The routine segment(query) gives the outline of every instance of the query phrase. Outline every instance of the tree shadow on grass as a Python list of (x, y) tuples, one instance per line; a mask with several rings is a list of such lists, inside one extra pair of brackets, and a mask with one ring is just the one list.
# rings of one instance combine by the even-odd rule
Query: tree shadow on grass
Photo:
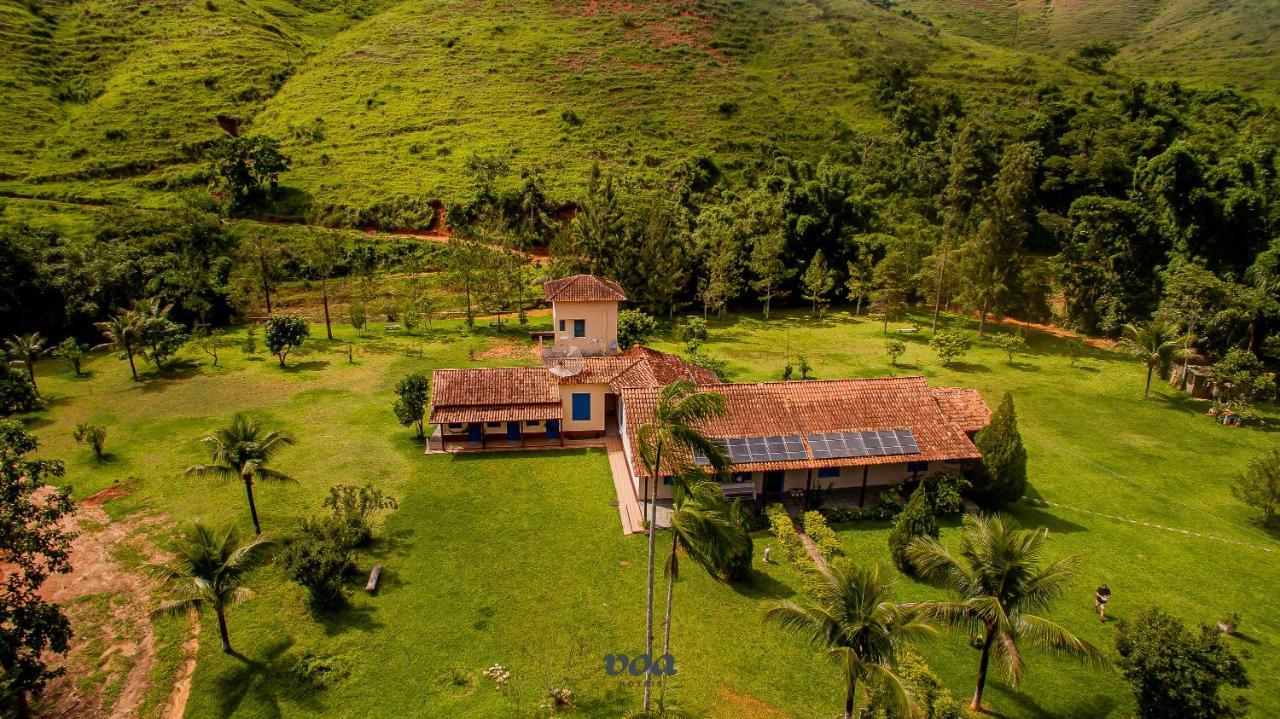
[(378, 534), (365, 551), (368, 556), (375, 559), (384, 560), (389, 556), (404, 556), (413, 545), (411, 539), (416, 531), (411, 528), (403, 528), (392, 531), (385, 530)]
[(264, 648), (259, 656), (251, 657), (235, 652), (231, 655), (239, 661), (230, 670), (221, 674), (216, 681), (216, 700), (218, 715), (224, 719), (239, 713), (243, 704), (248, 700), (255, 706), (255, 715), (275, 719), (282, 716), (280, 701), (286, 699), (298, 703), (312, 711), (323, 713), (324, 707), (313, 689), (301, 686), (290, 669), (295, 661), (286, 654), (295, 642), (292, 637), (278, 640)]
[(954, 361), (947, 368), (957, 372), (970, 373), (992, 373), (991, 369), (985, 365), (981, 364), (966, 362)]
[[(1072, 695), (1075, 700), (1071, 707), (1061, 707), (1050, 710), (1042, 706), (1036, 701), (1031, 692), (1023, 691), (1016, 692), (1004, 685), (988, 682), (984, 704), (987, 704), (986, 715), (1006, 719), (1012, 715), (1002, 713), (996, 706), (1012, 704), (1019, 706), (1018, 716), (1054, 717), (1056, 719), (1092, 719), (1102, 716), (1107, 716), (1115, 707), (1117, 703), (1115, 698), (1103, 693), (1086, 694), (1082, 691), (1077, 691)], [(1081, 668), (1081, 672), (1089, 671)]]
[(1020, 523), (1026, 527), (1046, 527), (1053, 533), (1065, 533), (1088, 532), (1089, 528), (1064, 519), (1048, 512), (1041, 508), (1024, 505), (1013, 510)]
[(1015, 370), (1022, 372), (1038, 372), (1043, 371), (1041, 367), (1035, 363), (1023, 361), (1015, 361), (1011, 363), (1006, 363), (1007, 366)]
[(753, 568), (749, 580), (732, 582), (728, 585), (737, 593), (742, 596), (754, 599), (785, 599), (797, 594), (793, 588), (761, 570)]
[(634, 703), (634, 693), (625, 683), (619, 682), (605, 691), (601, 696), (590, 695), (578, 697), (574, 709), (575, 713), (580, 713), (590, 717), (615, 717), (624, 716)]
[(326, 368), (332, 363), (328, 360), (315, 359), (287, 364), (281, 371), (293, 374), (308, 371), (318, 371)]
[(351, 630), (370, 632), (383, 628), (384, 624), (373, 616), (376, 610), (372, 607), (349, 605), (332, 611), (318, 612), (313, 613), (313, 617), (318, 625), (320, 625), (327, 635), (332, 636), (339, 635)]

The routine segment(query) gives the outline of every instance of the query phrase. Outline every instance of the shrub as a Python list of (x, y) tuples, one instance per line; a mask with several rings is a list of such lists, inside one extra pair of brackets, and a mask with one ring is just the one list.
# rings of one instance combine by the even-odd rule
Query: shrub
[(105, 441), (107, 432), (105, 427), (87, 422), (79, 422), (73, 433), (73, 437), (77, 444), (88, 444), (98, 462), (104, 458)]
[[(897, 673), (911, 697), (916, 701), (926, 719), (960, 719), (965, 716), (962, 705), (943, 685), (939, 678), (916, 651), (908, 647), (902, 650), (897, 659)], [(871, 684), (868, 693), (869, 719), (891, 719), (896, 716), (891, 708), (893, 704), (883, 684)]]
[(323, 690), (336, 685), (349, 676), (350, 672), (349, 662), (345, 658), (331, 655), (324, 655), (306, 652), (289, 665), (289, 675), (301, 690)]
[(749, 535), (752, 530), (755, 518), (744, 506), (740, 501), (734, 500), (730, 506), (730, 519), (741, 532), (748, 535), (742, 551), (738, 554), (730, 557), (721, 570), (725, 578), (730, 581), (744, 580), (750, 577), (754, 551), (754, 545)]
[(656, 331), (657, 323), (653, 317), (639, 310), (624, 310), (618, 313), (617, 327), (619, 347), (625, 349), (637, 345), (644, 345)]
[(215, 193), (223, 198), (232, 211), (245, 210), (268, 197), (276, 190), (280, 173), (288, 169), (290, 164), (289, 158), (280, 152), (278, 141), (267, 137), (227, 136), (210, 153), (214, 179), (212, 186)]
[(812, 367), (804, 355), (797, 355), (797, 367), (800, 373), (800, 379), (805, 380), (812, 379)]
[(243, 347), (245, 353), (251, 355), (255, 355), (257, 350), (258, 328), (257, 324), (251, 323), (245, 327), (245, 337)]
[(935, 334), (929, 343), (931, 347), (942, 361), (944, 367), (950, 366), (953, 361), (962, 357), (970, 350), (972, 341), (968, 332), (961, 330), (942, 330)]
[(1192, 633), (1176, 618), (1159, 609), (1152, 608), (1143, 611), (1132, 618), (1120, 620), (1114, 641), (1123, 675), (1130, 683), (1138, 705), (1135, 716), (1141, 719), (1162, 719), (1169, 716), (1184, 719), (1221, 719), (1245, 716), (1247, 703), (1243, 697), (1225, 698), (1219, 694), (1223, 687), (1244, 688), (1250, 684), (1243, 662), (1226, 644), (1222, 633), (1203, 624), (1197, 633)]
[(377, 511), (396, 509), (399, 505), (395, 498), (384, 493), (369, 481), (362, 485), (341, 484), (330, 487), (329, 494), (322, 505), (332, 511), (332, 519), (336, 524), (334, 528), (335, 538), (344, 548), (353, 548), (367, 543), (372, 537), (370, 519)]
[(1072, 338), (1066, 342), (1066, 347), (1069, 359), (1070, 365), (1074, 367), (1077, 363), (1085, 354), (1087, 349), (1087, 345), (1082, 337), (1077, 336)]
[(720, 359), (700, 351), (686, 354), (683, 358), (691, 364), (710, 370), (722, 381), (726, 382), (730, 381), (731, 377), (727, 360)]
[(393, 409), (399, 422), (403, 426), (415, 426), (416, 438), (421, 439), (425, 436), (424, 421), (424, 416), (430, 393), (430, 378), (424, 373), (413, 373), (401, 379), (394, 388), (398, 398), (394, 401)]
[(769, 519), (771, 532), (781, 543), (788, 560), (794, 562), (807, 558), (807, 553), (791, 519), (781, 504), (774, 503), (769, 505), (766, 509), (766, 514)]
[(343, 581), (356, 570), (354, 555), (339, 542), (340, 530), (336, 531), (331, 520), (318, 520), (309, 518), (304, 521), (301, 535), (282, 552), (281, 559), (285, 570), (293, 580), (305, 588), (309, 593), (311, 605), (317, 609), (332, 609), (345, 604), (346, 594)]
[(1253, 402), (1276, 395), (1275, 375), (1267, 372), (1261, 361), (1250, 351), (1238, 348), (1230, 348), (1223, 358), (1210, 367), (1209, 377), (1216, 390), (1215, 398), (1218, 405), (1246, 415), (1250, 414)]
[(890, 338), (885, 341), (885, 350), (890, 359), (891, 365), (896, 366), (898, 359), (906, 352), (906, 345), (902, 340), (895, 338)]
[(676, 327), (675, 335), (676, 341), (684, 342), (690, 354), (697, 353), (702, 344), (708, 339), (707, 321), (699, 317), (688, 317), (685, 322)]
[(907, 556), (907, 546), (917, 537), (927, 536), (938, 537), (939, 530), (925, 484), (921, 483), (912, 494), (904, 509), (897, 517), (887, 540), (890, 552), (897, 567), (906, 573), (914, 573), (914, 569)]
[(1261, 511), (1260, 523), (1264, 526), (1270, 526), (1275, 520), (1277, 508), (1280, 507), (1280, 450), (1272, 449), (1267, 453), (1250, 461), (1248, 469), (1237, 477), (1231, 488), (1232, 494), (1242, 502)]
[(35, 388), (26, 372), (9, 365), (4, 354), (0, 352), (0, 415), (33, 409), (36, 405), (38, 399)]
[(273, 315), (265, 322), (264, 331), (264, 338), (267, 348), (279, 358), (280, 367), (285, 367), (286, 357), (290, 350), (301, 346), (305, 338), (309, 336), (309, 327), (303, 319), (295, 315), (282, 315)]
[(969, 482), (958, 474), (944, 474), (927, 477), (923, 483), (927, 488), (934, 516), (954, 516), (962, 513), (964, 509), (964, 500), (963, 493), (969, 486)]
[(1006, 393), (1001, 403), (992, 415), (989, 425), (976, 435), (975, 444), (983, 458), (981, 464), (973, 468), (969, 479), (979, 500), (987, 504), (997, 505), (1015, 501), (1023, 496), (1027, 482), (1027, 454), (1018, 429), (1014, 403), (1011, 395)]
[(991, 339), (994, 345), (1006, 354), (1008, 363), (1012, 364), (1016, 355), (1025, 352), (1027, 343), (1025, 337), (1021, 334), (1000, 334), (995, 336)]
[(357, 301), (350, 304), (347, 309), (349, 322), (354, 329), (363, 330), (366, 324), (367, 316), (367, 311), (364, 303)]
[(82, 363), (83, 353), (85, 346), (80, 344), (74, 337), (66, 337), (52, 352), (53, 355), (62, 359), (68, 363), (77, 377), (82, 376)]
[(571, 127), (577, 127), (582, 125), (583, 123), (582, 119), (578, 116), (574, 110), (570, 108), (567, 108), (561, 112), (561, 120), (567, 125)]
[(823, 558), (830, 562), (836, 558), (844, 556), (844, 550), (836, 534), (828, 525), (824, 516), (819, 511), (807, 511), (803, 517), (803, 521), (805, 532), (815, 544)]

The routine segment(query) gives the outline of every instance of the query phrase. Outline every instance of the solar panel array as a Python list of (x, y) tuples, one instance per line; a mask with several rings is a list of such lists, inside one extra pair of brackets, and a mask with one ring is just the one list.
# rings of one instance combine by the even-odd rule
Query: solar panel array
[(816, 459), (902, 455), (919, 453), (912, 431), (908, 429), (894, 429), (896, 430), (827, 433), (811, 434), (806, 436)]
[[(713, 440), (725, 451), (732, 463), (737, 464), (753, 462), (808, 460), (801, 435), (775, 435), (760, 437), (738, 438), (726, 438)], [(695, 463), (703, 465), (710, 462), (703, 453), (695, 451), (694, 455)]]

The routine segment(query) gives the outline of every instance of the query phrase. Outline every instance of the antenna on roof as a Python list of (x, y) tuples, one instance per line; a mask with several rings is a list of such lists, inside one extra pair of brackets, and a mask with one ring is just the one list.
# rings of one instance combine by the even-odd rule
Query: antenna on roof
[(549, 346), (544, 346), (541, 353), (544, 366), (553, 375), (560, 378), (565, 378), (578, 375), (583, 369), (585, 365), (585, 361), (581, 351), (576, 345), (554, 344)]

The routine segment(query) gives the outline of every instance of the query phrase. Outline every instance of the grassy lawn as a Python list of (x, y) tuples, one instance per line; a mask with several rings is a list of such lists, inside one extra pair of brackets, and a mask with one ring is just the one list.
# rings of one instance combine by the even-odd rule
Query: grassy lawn
[[(260, 596), (230, 612), (232, 637), (243, 659), (221, 654), (211, 616), (205, 619), (188, 717), (367, 716), (508, 716), (517, 705), (482, 676), (483, 669), (501, 662), (522, 688), (520, 709), (531, 710), (544, 680), (569, 674), (583, 716), (613, 717), (639, 704), (636, 680), (604, 676), (603, 654), (639, 652), (643, 638), (644, 541), (621, 535), (605, 456), (592, 450), (461, 457), (427, 457), (390, 415), (391, 386), (410, 369), (531, 361), (531, 355), (483, 351), (520, 338), (439, 324), (414, 338), (386, 337), (380, 331), (357, 339), (357, 364), (347, 364), (344, 342), (315, 341), (283, 371), (273, 358), (228, 350), (217, 369), (203, 362), (134, 385), (123, 362), (95, 354), (88, 378), (74, 379), (55, 361), (38, 368), (50, 408), (29, 418), (49, 455), (68, 459), (68, 478), (79, 498), (132, 478), (137, 490), (105, 506), (118, 519), (149, 513), (250, 526), (240, 487), (181, 477), (181, 469), (203, 458), (197, 438), (241, 408), (259, 412), (300, 440), (278, 462), (299, 483), (260, 487), (257, 500), (265, 529), (286, 536), (336, 482), (375, 481), (402, 500), (359, 565), (384, 564), (383, 586), (374, 598), (356, 590), (350, 610), (316, 620), (304, 608), (302, 592), (274, 565), (257, 572), (253, 584)], [(1033, 494), (1050, 505), (1015, 509), (1020, 520), (1052, 529), (1050, 554), (1080, 554), (1082, 574), (1052, 617), (1108, 648), (1114, 628), (1092, 616), (1091, 588), (1104, 581), (1114, 589), (1113, 613), (1120, 618), (1155, 603), (1190, 621), (1213, 621), (1235, 610), (1243, 616), (1237, 647), (1248, 650), (1255, 716), (1280, 714), (1273, 686), (1280, 671), (1280, 621), (1267, 607), (1280, 589), (1275, 563), (1280, 542), (1255, 527), (1226, 489), (1231, 477), (1250, 456), (1276, 441), (1271, 428), (1226, 429), (1201, 416), (1203, 409), (1158, 385), (1144, 402), (1138, 365), (1097, 350), (1072, 367), (1059, 340), (1032, 334), (1031, 353), (1010, 366), (993, 348), (980, 347), (951, 368), (942, 368), (922, 337), (912, 337), (898, 372), (925, 373), (933, 384), (976, 386), (993, 404), (1005, 390), (1014, 393), (1031, 459)], [(771, 565), (747, 588), (728, 587), (690, 570), (677, 587), (674, 646), (679, 672), (667, 690), (694, 713), (713, 717), (820, 716), (835, 713), (840, 697), (833, 671), (802, 643), (762, 623), (760, 602), (796, 592), (799, 578), (790, 566)], [(782, 313), (769, 322), (745, 318), (713, 323), (708, 352), (729, 359), (739, 381), (777, 378), (788, 353), (805, 353), (820, 378), (887, 373), (879, 324), (838, 313), (819, 323), (800, 313)], [(1121, 679), (1031, 652), (1029, 679), (1017, 695), (996, 682), (988, 693), (988, 705), (1006, 717), (1126, 717), (1133, 706)], [(978, 659), (961, 636), (945, 635), (923, 652), (953, 691), (967, 697)], [(852, 558), (887, 563), (886, 525), (869, 523), (838, 528)], [(108, 425), (111, 459), (100, 467), (69, 437), (75, 422), (87, 419)], [(306, 654), (330, 659), (341, 677), (321, 692), (302, 689), (291, 670)], [(170, 625), (158, 633), (162, 655), (157, 681), (171, 675), (182, 633)], [(936, 596), (935, 591), (903, 577), (897, 591), (904, 600)]]

